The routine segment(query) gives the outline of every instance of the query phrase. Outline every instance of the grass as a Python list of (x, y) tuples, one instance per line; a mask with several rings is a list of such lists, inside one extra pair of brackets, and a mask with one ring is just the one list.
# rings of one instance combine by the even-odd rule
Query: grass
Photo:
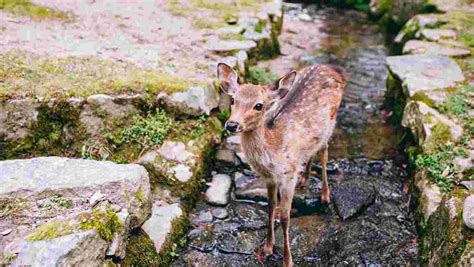
[(171, 93), (184, 90), (192, 86), (201, 85), (200, 83), (145, 69), (140, 68), (130, 63), (95, 59), (87, 57), (70, 57), (64, 58), (42, 57), (23, 51), (10, 51), (0, 55), (0, 99), (29, 96), (30, 97), (41, 97), (48, 98), (66, 96), (73, 96), (82, 97), (100, 93), (110, 94), (127, 93), (142, 93), (155, 94), (161, 92)]
[(3, 10), (19, 16), (26, 16), (30, 17), (35, 20), (49, 19), (64, 20), (68, 18), (68, 14), (64, 12), (48, 8), (34, 3), (28, 0), (0, 0), (0, 10)]
[(246, 78), (247, 82), (254, 84), (268, 84), (273, 82), (278, 78), (275, 74), (271, 73), (268, 69), (264, 68), (260, 68), (253, 66), (248, 68), (250, 69), (249, 70)]

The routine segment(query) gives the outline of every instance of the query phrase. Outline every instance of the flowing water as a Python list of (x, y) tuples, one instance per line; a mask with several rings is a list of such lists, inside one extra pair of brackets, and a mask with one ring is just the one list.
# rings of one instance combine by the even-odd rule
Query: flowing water
[[(296, 266), (335, 265), (417, 265), (417, 240), (413, 217), (409, 207), (408, 179), (403, 157), (397, 150), (397, 130), (385, 121), (391, 114), (383, 109), (387, 71), (385, 65), (387, 50), (384, 45), (384, 38), (377, 26), (370, 23), (363, 14), (353, 11), (347, 11), (286, 3), (284, 28), (280, 39), (283, 55), (276, 59), (259, 64), (280, 75), (293, 68), (297, 68), (310, 64), (326, 63), (339, 65), (345, 68), (350, 77), (338, 118), (338, 124), (330, 145), (329, 179), (332, 192), (332, 204), (323, 206), (319, 200), (321, 184), (318, 161), (314, 162), (308, 188), (297, 192), (294, 201), (290, 232), (293, 257)], [(214, 166), (215, 173), (226, 173), (235, 178), (229, 205), (221, 209), (200, 201), (190, 215), (193, 226), (187, 237), (188, 242), (173, 265), (180, 266), (257, 266), (261, 265), (278, 266), (282, 264), (282, 233), (278, 227), (275, 254), (266, 258), (262, 256), (261, 249), (266, 233), (267, 217), (264, 186), (245, 165), (236, 165), (219, 162)]]

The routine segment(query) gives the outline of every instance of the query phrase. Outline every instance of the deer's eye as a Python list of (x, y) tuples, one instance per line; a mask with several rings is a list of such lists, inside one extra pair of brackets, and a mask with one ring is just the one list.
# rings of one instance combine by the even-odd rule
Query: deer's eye
[(257, 103), (254, 107), (255, 110), (260, 111), (263, 109), (263, 104), (259, 103)]
[(234, 101), (235, 102), (233, 97), (231, 97), (230, 101), (231, 105), (234, 105)]

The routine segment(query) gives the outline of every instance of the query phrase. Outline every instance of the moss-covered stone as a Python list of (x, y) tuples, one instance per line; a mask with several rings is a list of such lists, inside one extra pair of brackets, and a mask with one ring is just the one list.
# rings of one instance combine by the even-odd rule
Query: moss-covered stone
[(88, 230), (95, 229), (102, 238), (107, 241), (111, 241), (113, 237), (115, 232), (119, 231), (123, 226), (118, 217), (116, 213), (111, 210), (111, 208), (108, 208), (104, 211), (96, 209), (90, 213), (84, 213), (79, 215), (80, 224), (78, 228), (81, 230)]
[(74, 229), (70, 222), (68, 221), (56, 221), (56, 220), (44, 224), (39, 227), (35, 231), (35, 232), (29, 235), (26, 239), (26, 240), (33, 241), (45, 240), (54, 238), (67, 235), (73, 233)]
[(420, 259), (425, 263), (429, 265), (434, 264), (442, 266), (452, 266), (458, 263), (465, 248), (473, 234), (472, 231), (466, 228), (463, 223), (462, 216), (462, 207), (464, 199), (470, 194), (466, 190), (458, 188), (449, 194), (445, 195), (441, 204), (434, 214), (432, 214), (423, 226), (420, 237)]

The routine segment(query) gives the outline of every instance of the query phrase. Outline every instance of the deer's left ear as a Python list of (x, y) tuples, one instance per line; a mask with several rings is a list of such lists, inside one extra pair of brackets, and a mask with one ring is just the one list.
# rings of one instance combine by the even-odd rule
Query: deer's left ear
[(290, 71), (290, 72), (286, 74), (275, 82), (272, 86), (268, 88), (275, 93), (278, 97), (280, 99), (284, 98), (291, 89), (292, 86), (296, 77), (297, 73), (296, 71)]
[(224, 63), (219, 63), (217, 67), (217, 73), (218, 77), (219, 85), (223, 92), (230, 95), (233, 95), (238, 88), (238, 76), (236, 72), (228, 65)]

